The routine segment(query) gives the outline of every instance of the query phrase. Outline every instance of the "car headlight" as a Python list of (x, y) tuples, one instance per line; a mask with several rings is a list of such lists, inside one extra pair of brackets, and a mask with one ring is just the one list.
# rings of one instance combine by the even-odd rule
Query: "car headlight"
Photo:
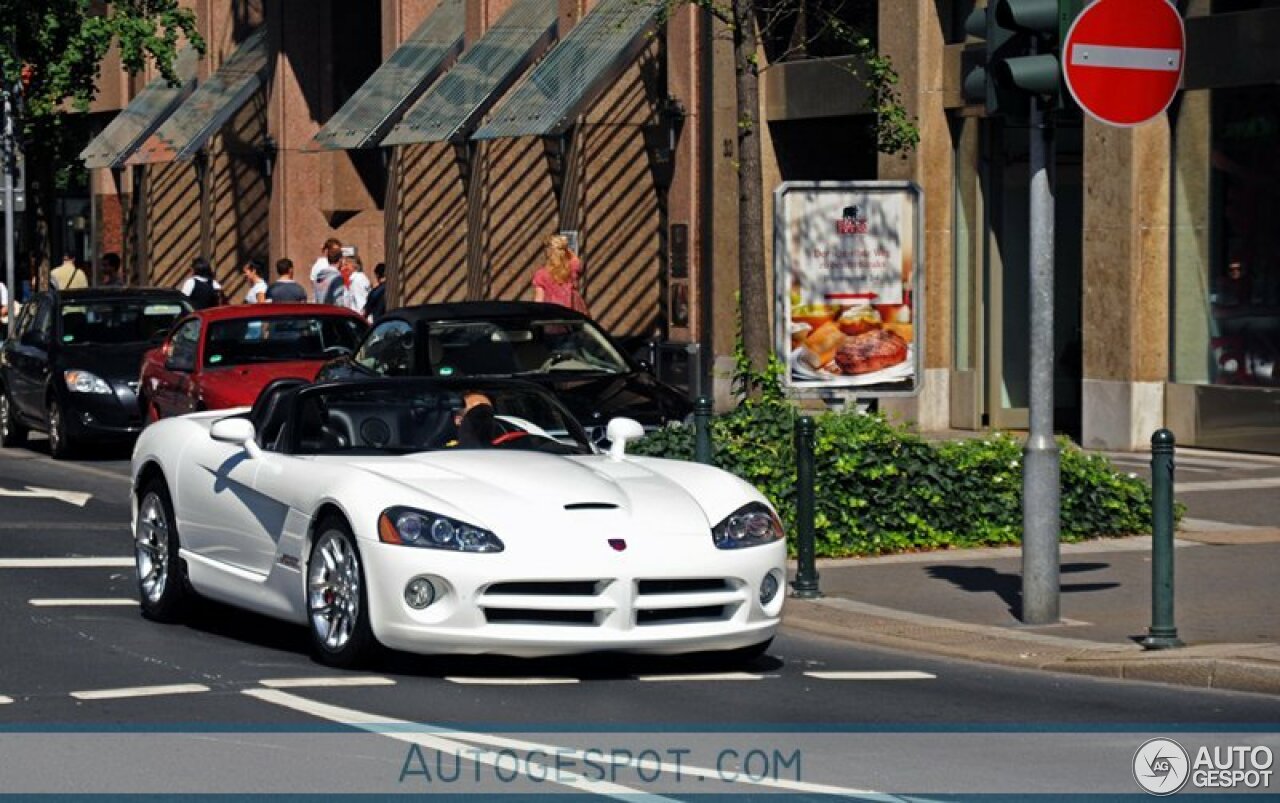
[(504, 546), (500, 539), (492, 532), (454, 519), (425, 511), (403, 507), (394, 507), (386, 510), (379, 517), (378, 531), (381, 542), (418, 547), (476, 553), (491, 553), (503, 551)]
[(712, 537), (717, 548), (724, 549), (735, 549), (756, 546), (774, 542), (783, 539), (785, 535), (782, 525), (775, 513), (762, 503), (754, 502), (742, 507), (715, 526), (712, 530)]
[(80, 370), (66, 370), (64, 374), (64, 380), (69, 391), (81, 393), (108, 394), (113, 392), (111, 386), (104, 380), (92, 373)]

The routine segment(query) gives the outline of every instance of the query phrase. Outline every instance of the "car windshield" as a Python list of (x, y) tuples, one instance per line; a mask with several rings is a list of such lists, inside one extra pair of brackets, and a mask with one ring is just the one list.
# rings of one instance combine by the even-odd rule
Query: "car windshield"
[(433, 380), (391, 380), (374, 383), (332, 383), (302, 390), (292, 416), (292, 433), (285, 433), (297, 454), (392, 454), (480, 449), (535, 451), (556, 454), (589, 454), (593, 451), (580, 424), (547, 391), (517, 383)]
[(143, 299), (114, 300), (64, 304), (61, 310), (61, 341), (66, 345), (119, 344), (146, 342), (167, 331), (178, 317), (189, 311), (189, 307), (178, 301), (150, 301)]
[(591, 322), (574, 319), (524, 319), (520, 320), (432, 322), (428, 327), (428, 349), (432, 375), (440, 376), (477, 375), (530, 375), (565, 372), (620, 374), (630, 372), (629, 366), (600, 329)]
[(204, 355), (204, 366), (221, 367), (254, 363), (326, 359), (353, 351), (365, 331), (361, 321), (344, 316), (324, 315), (286, 317), (260, 317), (213, 321), (209, 325)]

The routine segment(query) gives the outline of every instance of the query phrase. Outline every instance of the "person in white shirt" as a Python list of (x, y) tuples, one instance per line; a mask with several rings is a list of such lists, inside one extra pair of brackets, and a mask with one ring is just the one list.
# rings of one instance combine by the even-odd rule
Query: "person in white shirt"
[(321, 254), (313, 265), (309, 277), (312, 285), (314, 301), (318, 303), (327, 303), (326, 297), (329, 293), (329, 285), (336, 276), (342, 255), (342, 242), (334, 237), (325, 241)]
[(365, 306), (371, 287), (369, 279), (363, 272), (363, 264), (358, 256), (343, 257), (340, 267), (340, 272), (346, 291), (342, 299), (342, 305), (363, 315)]
[[(9, 310), (9, 298), (6, 285), (3, 281), (0, 281), (0, 325), (7, 325)], [(0, 337), (5, 336), (6, 332), (0, 332)]]
[(244, 298), (244, 303), (249, 304), (264, 303), (266, 299), (267, 284), (262, 277), (265, 268), (259, 260), (251, 259), (241, 268), (248, 288)]
[(197, 257), (193, 260), (192, 273), (180, 288), (181, 292), (188, 297), (194, 309), (204, 309), (225, 303), (222, 293), (221, 285), (213, 277), (212, 268), (207, 260), (201, 257)]

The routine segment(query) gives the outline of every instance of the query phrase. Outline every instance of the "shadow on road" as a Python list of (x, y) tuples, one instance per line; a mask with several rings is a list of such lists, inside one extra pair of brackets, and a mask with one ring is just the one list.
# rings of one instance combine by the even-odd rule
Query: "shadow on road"
[[(930, 578), (948, 581), (961, 590), (972, 593), (993, 593), (1005, 603), (1010, 614), (1016, 619), (1022, 619), (1021, 594), (1022, 574), (1004, 573), (988, 567), (951, 565), (932, 565), (927, 568)], [(1063, 593), (1074, 593), (1100, 591), (1118, 587), (1120, 583), (1112, 582), (1063, 584), (1059, 587)], [(1062, 575), (1101, 570), (1110, 567), (1108, 563), (1069, 563), (1061, 565), (1060, 571)]]

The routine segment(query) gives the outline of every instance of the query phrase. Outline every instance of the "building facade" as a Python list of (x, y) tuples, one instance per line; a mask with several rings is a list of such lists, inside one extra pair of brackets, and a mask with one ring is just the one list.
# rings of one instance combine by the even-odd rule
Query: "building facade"
[[(668, 15), (637, 12), (633, 0), (381, 0), (364, 3), (193, 0), (210, 53), (188, 65), (189, 84), (175, 88), (105, 76), (101, 118), (124, 131), (103, 131), (91, 160), (99, 250), (122, 250), (135, 281), (176, 285), (195, 255), (208, 256), (236, 293), (238, 265), (248, 258), (292, 258), (303, 276), (330, 235), (357, 246), (367, 266), (386, 261), (394, 300), (404, 303), (479, 298), (528, 298), (544, 235), (561, 230), (575, 238), (586, 267), (586, 296), (594, 316), (622, 337), (701, 347), (701, 381), (726, 403), (736, 314), (737, 184), (732, 58), (722, 27), (691, 5), (676, 3)], [(1189, 39), (1183, 90), (1163, 117), (1133, 129), (1112, 129), (1074, 112), (1059, 115), (1056, 137), (1056, 426), (1091, 447), (1139, 449), (1158, 426), (1170, 426), (1184, 445), (1280, 452), (1280, 249), (1266, 215), (1280, 205), (1271, 156), (1280, 146), (1280, 63), (1269, 57), (1280, 28), (1280, 1), (1192, 0), (1181, 3)], [(907, 158), (877, 154), (864, 90), (839, 42), (795, 49), (795, 19), (765, 40), (761, 98), (765, 220), (772, 220), (772, 189), (784, 180), (910, 179), (924, 196), (925, 368), (918, 397), (883, 401), (882, 407), (928, 430), (1022, 429), (1027, 416), (1027, 159), (1030, 131), (965, 102), (960, 90), (972, 0), (866, 0), (841, 4), (853, 26), (871, 32), (900, 74), (903, 99), (920, 126), (921, 143)]]

